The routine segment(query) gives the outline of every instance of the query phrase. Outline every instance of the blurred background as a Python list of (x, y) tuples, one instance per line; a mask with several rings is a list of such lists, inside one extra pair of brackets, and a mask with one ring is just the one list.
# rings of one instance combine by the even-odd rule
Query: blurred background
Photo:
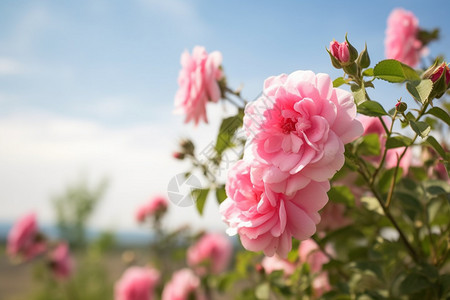
[[(71, 187), (98, 193), (99, 200), (91, 210), (86, 222), (90, 231), (111, 230), (126, 238), (144, 231), (137, 226), (134, 215), (137, 206), (155, 194), (166, 195), (169, 180), (186, 169), (186, 165), (171, 157), (181, 138), (190, 137), (196, 141), (198, 150), (206, 146), (212, 141), (222, 116), (234, 109), (226, 105), (210, 105), (208, 113), (210, 124), (183, 124), (184, 117), (173, 113), (173, 100), (177, 87), (180, 53), (197, 45), (204, 45), (208, 52), (219, 50), (223, 55), (223, 66), (230, 86), (236, 88), (243, 84), (242, 96), (251, 101), (261, 92), (264, 79), (270, 76), (302, 69), (328, 73), (334, 78), (342, 74), (332, 67), (325, 49), (334, 38), (342, 43), (346, 32), (351, 43), (360, 51), (366, 43), (373, 63), (384, 58), (384, 37), (387, 17), (393, 8), (400, 7), (413, 11), (423, 29), (441, 28), (441, 38), (429, 47), (433, 57), (450, 50), (448, 13), (450, 5), (449, 1), (373, 1), (362, 4), (358, 1), (318, 2), (311, 1), (261, 2), (228, 1), (224, 2), (169, 0), (165, 1), (142, 0), (120, 1), (95, 0), (77, 1), (19, 1), (0, 1), (0, 238), (4, 240), (14, 220), (28, 212), (35, 211), (39, 221), (50, 232), (57, 219), (56, 199), (64, 197)], [(172, 204), (162, 226), (172, 229), (188, 224), (196, 229), (207, 228), (218, 231), (224, 230), (215, 201), (208, 201), (204, 216), (200, 218), (194, 207), (178, 207)], [(389, 109), (397, 102), (381, 82), (373, 93), (373, 98)], [(396, 97), (402, 88), (398, 87)]]
[[(450, 6), (448, 1), (340, 1), (328, 2), (312, 1), (258, 2), (228, 1), (224, 2), (167, 0), (163, 1), (145, 0), (116, 1), (102, 0), (58, 1), (0, 1), (0, 241), (4, 242), (15, 220), (30, 212), (35, 212), (42, 230), (50, 236), (55, 236), (71, 216), (79, 217), (70, 224), (79, 224), (81, 231), (69, 233), (70, 243), (82, 248), (85, 240), (96, 240), (90, 247), (84, 266), (90, 265), (111, 244), (112, 236), (100, 232), (113, 232), (119, 245), (146, 243), (149, 229), (138, 225), (135, 218), (136, 208), (154, 195), (167, 195), (168, 182), (176, 175), (186, 171), (188, 164), (175, 160), (172, 156), (182, 138), (192, 138), (200, 151), (212, 142), (223, 115), (235, 112), (228, 104), (208, 105), (209, 124), (183, 124), (184, 116), (173, 115), (173, 100), (176, 92), (181, 53), (198, 45), (205, 46), (207, 52), (222, 51), (224, 69), (230, 87), (237, 88), (243, 84), (242, 96), (249, 101), (255, 99), (261, 91), (263, 82), (267, 77), (301, 69), (329, 73), (333, 79), (343, 74), (332, 67), (325, 49), (333, 39), (343, 42), (346, 32), (351, 43), (361, 51), (367, 43), (372, 62), (384, 59), (384, 38), (387, 18), (392, 9), (400, 7), (413, 11), (423, 29), (441, 28), (441, 39), (430, 46), (429, 51), (433, 56), (424, 58), (426, 62), (450, 49), (448, 13)], [(208, 201), (203, 216), (199, 216), (194, 206), (180, 207), (169, 203), (168, 213), (162, 222), (163, 229), (172, 230), (188, 225), (195, 230), (225, 231), (215, 201)], [(19, 268), (10, 267), (2, 252), (0, 270), (0, 294), (23, 289), (22, 283), (14, 282), (14, 272), (25, 274), (26, 265)], [(394, 96), (402, 95), (402, 87), (386, 87), (381, 82), (370, 96), (389, 109), (396, 103)], [(101, 272), (112, 272), (114, 281), (121, 272), (121, 266), (109, 264)], [(105, 260), (132, 259), (134, 254), (118, 252)], [(82, 268), (80, 273), (100, 278), (105, 274)], [(78, 199), (77, 206), (68, 205), (73, 198)], [(86, 236), (76, 236), (86, 229)], [(88, 277), (79, 280), (89, 281)]]

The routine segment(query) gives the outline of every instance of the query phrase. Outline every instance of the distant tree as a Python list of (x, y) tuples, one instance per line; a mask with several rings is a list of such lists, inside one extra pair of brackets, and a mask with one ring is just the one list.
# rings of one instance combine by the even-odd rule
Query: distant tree
[(90, 187), (85, 179), (81, 179), (77, 182), (70, 184), (62, 194), (53, 197), (52, 202), (56, 213), (58, 230), (61, 237), (68, 240), (72, 247), (77, 248), (83, 248), (86, 244), (86, 225), (95, 208), (103, 196), (108, 186), (108, 180), (104, 178), (97, 184), (93, 187)]

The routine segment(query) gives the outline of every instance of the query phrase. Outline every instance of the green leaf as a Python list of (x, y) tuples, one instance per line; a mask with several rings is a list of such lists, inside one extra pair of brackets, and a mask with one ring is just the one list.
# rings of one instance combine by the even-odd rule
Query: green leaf
[(412, 120), (409, 121), (411, 127), (417, 134), (423, 138), (424, 138), (429, 134), (431, 130), (431, 126), (428, 123), (420, 121), (416, 122)]
[(406, 295), (415, 293), (420, 291), (430, 286), (430, 282), (428, 281), (426, 277), (416, 273), (412, 273), (407, 275), (400, 285), (400, 291), (402, 294), (406, 294)]
[(434, 107), (432, 108), (425, 113), (427, 114), (431, 114), (445, 122), (446, 124), (450, 126), (450, 117), (447, 112), (442, 109), (438, 107)]
[[(391, 184), (393, 176), (394, 176), (395, 168), (391, 168), (382, 173), (382, 175), (378, 182), (378, 188), (381, 193), (387, 193), (388, 190)], [(401, 167), (397, 171), (396, 177), (395, 181), (398, 182), (401, 178), (403, 171)]]
[(413, 98), (422, 103), (425, 103), (428, 99), (433, 87), (433, 82), (429, 79), (423, 79), (425, 80), (407, 82), (406, 87), (408, 91), (413, 97)]
[(342, 203), (352, 208), (355, 204), (355, 198), (349, 187), (345, 186), (334, 186), (329, 190), (328, 194), (330, 201), (336, 202), (338, 203)]
[(383, 215), (383, 210), (380, 204), (376, 198), (374, 197), (365, 196), (361, 198), (361, 201), (363, 205), (367, 210), (375, 212), (380, 215)]
[(333, 87), (337, 88), (338, 87), (342, 85), (347, 83), (348, 81), (343, 78), (343, 77), (340, 77), (336, 78), (333, 82)]
[(262, 300), (269, 299), (270, 293), (270, 284), (267, 282), (260, 284), (256, 287), (255, 292), (255, 294), (256, 298)]
[(373, 117), (388, 115), (388, 114), (381, 105), (381, 104), (375, 101), (366, 101), (360, 104), (359, 104), (357, 109), (359, 113), (369, 116), (375, 116)]
[(412, 144), (412, 140), (409, 138), (408, 137), (399, 135), (400, 136), (389, 137), (386, 142), (386, 148), (389, 149), (401, 147), (409, 146)]
[(232, 141), (232, 139), (237, 129), (241, 127), (243, 123), (243, 118), (244, 112), (241, 108), (237, 115), (223, 119), (223, 120), (220, 126), (219, 132), (216, 143), (215, 148), (219, 156), (227, 149), (235, 146)]
[(363, 89), (359, 88), (352, 90), (352, 92), (354, 99), (355, 103), (358, 105), (366, 101), (366, 97), (365, 92)]
[(374, 76), (379, 79), (385, 80), (390, 82), (397, 83), (403, 82), (408, 80), (409, 81), (420, 80), (420, 78), (414, 69), (396, 60), (391, 59), (387, 59), (380, 62), (375, 66), (374, 71)]
[(373, 134), (369, 134), (362, 137), (361, 139), (361, 143), (357, 145), (357, 150), (356, 150), (358, 155), (367, 155), (376, 156), (380, 155), (380, 143), (378, 134), (374, 133)]
[(216, 198), (219, 204), (223, 202), (227, 197), (225, 190), (225, 186), (224, 185), (220, 185), (222, 186), (216, 188)]
[(200, 215), (202, 215), (204, 207), (207, 198), (208, 192), (209, 194), (209, 189), (193, 189), (192, 191), (192, 195), (195, 200), (197, 209)]
[(443, 158), (446, 160), (447, 160), (446, 153), (444, 149), (442, 147), (433, 136), (428, 136), (426, 140), (426, 142), (436, 150), (441, 156)]
[(363, 74), (365, 76), (374, 76), (374, 72), (373, 68), (369, 68), (365, 70), (364, 69)]

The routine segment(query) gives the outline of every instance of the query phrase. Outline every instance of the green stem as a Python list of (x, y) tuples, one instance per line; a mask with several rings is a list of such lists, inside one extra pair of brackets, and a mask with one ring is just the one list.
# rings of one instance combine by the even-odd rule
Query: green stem
[[(382, 157), (382, 158), (378, 167), (374, 172), (372, 176), (371, 183), (372, 185), (375, 181), (376, 177), (384, 164), (387, 154), (388, 149), (385, 146)], [(387, 135), (386, 140), (391, 136), (393, 129), (394, 122), (397, 115), (397, 111), (395, 111), (394, 115), (392, 118), (392, 122), (389, 130), (386, 131)], [(379, 116), (380, 120), (382, 120), (381, 116), (380, 118)]]
[(382, 198), (371, 182), (369, 178), (363, 173), (365, 172), (360, 171), (359, 173), (361, 174), (363, 178), (369, 186), (370, 189), (379, 203), (385, 215), (389, 220), (395, 228), (399, 234), (400, 240), (402, 241), (410, 255), (415, 262), (418, 262), (419, 260), (418, 256), (416, 252), (409, 242), (405, 235), (393, 216), (391, 214), (387, 207), (384, 204)]

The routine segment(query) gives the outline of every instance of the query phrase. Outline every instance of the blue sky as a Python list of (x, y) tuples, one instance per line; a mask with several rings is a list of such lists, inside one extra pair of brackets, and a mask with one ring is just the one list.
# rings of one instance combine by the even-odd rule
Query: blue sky
[[(177, 170), (184, 171), (184, 166), (170, 160), (170, 153), (175, 147), (177, 138), (186, 135), (201, 135), (205, 143), (215, 124), (214, 119), (210, 126), (196, 129), (192, 126), (183, 126), (182, 117), (172, 115), (181, 52), (196, 45), (204, 45), (208, 51), (218, 50), (222, 52), (225, 71), (231, 86), (237, 87), (243, 82), (245, 98), (252, 99), (260, 92), (264, 78), (301, 69), (330, 73), (333, 78), (341, 74), (332, 68), (325, 48), (333, 38), (341, 42), (347, 32), (352, 43), (360, 50), (366, 41), (373, 63), (384, 58), (384, 35), (386, 20), (392, 8), (403, 7), (414, 12), (423, 28), (441, 27), (441, 40), (430, 47), (431, 55), (447, 54), (450, 47), (450, 24), (448, 20), (449, 1), (283, 1), (192, 1), (172, 0), (164, 1), (142, 0), (118, 1), (97, 0), (75, 1), (0, 1), (0, 155), (4, 167), (0, 174), (6, 188), (0, 188), (0, 202), (10, 204), (12, 208), (0, 214), (0, 218), (14, 219), (25, 209), (35, 209), (49, 221), (53, 216), (47, 199), (82, 172), (89, 173), (93, 181), (106, 174), (114, 179), (106, 200), (128, 211), (148, 194), (164, 190), (169, 178)], [(380, 83), (374, 97), (390, 108), (402, 89)], [(149, 169), (155, 169), (155, 163), (166, 172), (156, 182)], [(124, 227), (133, 225), (130, 215), (123, 217)], [(108, 217), (102, 217), (98, 224), (108, 227)], [(18, 191), (23, 184), (29, 186), (29, 192)], [(221, 116), (218, 108), (212, 108), (214, 116)], [(118, 212), (108, 208), (112, 215), (119, 216)], [(114, 155), (128, 156), (122, 161)], [(16, 202), (25, 203), (22, 207), (14, 206)], [(120, 149), (113, 153), (104, 149)]]

